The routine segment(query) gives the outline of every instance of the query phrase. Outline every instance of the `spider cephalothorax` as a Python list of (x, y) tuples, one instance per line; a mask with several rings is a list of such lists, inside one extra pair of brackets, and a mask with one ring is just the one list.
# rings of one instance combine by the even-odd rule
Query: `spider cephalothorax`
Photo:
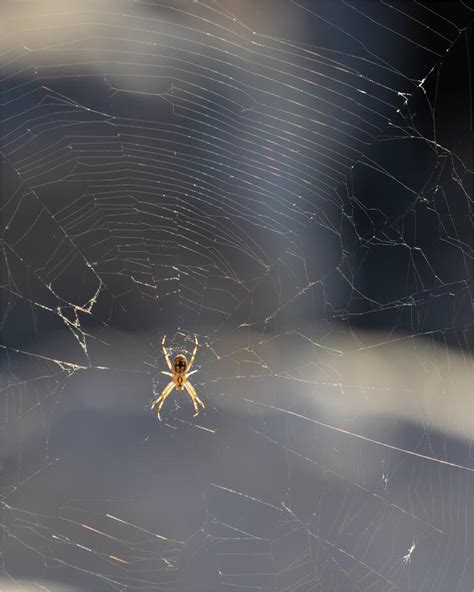
[(204, 405), (197, 395), (196, 391), (189, 381), (188, 376), (196, 372), (196, 370), (189, 372), (193, 364), (199, 344), (195, 335), (195, 346), (191, 357), (189, 363), (184, 355), (180, 354), (176, 355), (172, 364), (169, 355), (165, 347), (165, 342), (166, 336), (164, 336), (162, 342), (162, 348), (164, 356), (170, 372), (166, 371), (162, 371), (162, 373), (172, 377), (171, 381), (163, 390), (159, 397), (154, 400), (151, 406), (152, 410), (157, 405), (157, 413), (159, 418), (162, 406), (174, 387), (178, 390), (186, 389), (193, 402), (196, 416), (199, 412), (198, 403), (204, 408)]

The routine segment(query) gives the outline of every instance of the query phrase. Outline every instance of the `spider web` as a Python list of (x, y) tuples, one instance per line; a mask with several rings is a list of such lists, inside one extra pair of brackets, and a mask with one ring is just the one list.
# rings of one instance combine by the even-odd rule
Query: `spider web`
[[(182, 0), (102, 2), (2, 2), (0, 12), (3, 33), (0, 41), (1, 309), (0, 580), (2, 590), (172, 591), (473, 591), (474, 583), (472, 300), (471, 3)], [(166, 333), (171, 354), (192, 351), (195, 333), (200, 343), (192, 382), (207, 408), (195, 418), (189, 398), (174, 390), (157, 421), (149, 404), (167, 383), (160, 339)]]

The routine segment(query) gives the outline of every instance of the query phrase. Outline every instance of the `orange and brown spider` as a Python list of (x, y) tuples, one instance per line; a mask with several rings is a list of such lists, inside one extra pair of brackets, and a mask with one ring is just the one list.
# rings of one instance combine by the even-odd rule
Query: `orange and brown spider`
[(165, 335), (162, 340), (162, 350), (168, 367), (170, 371), (162, 371), (162, 373), (172, 377), (171, 381), (163, 390), (160, 395), (152, 402), (151, 409), (157, 406), (157, 415), (161, 420), (160, 412), (163, 405), (169, 395), (175, 387), (178, 390), (186, 389), (193, 403), (195, 410), (195, 416), (199, 414), (198, 402), (204, 408), (204, 404), (199, 398), (194, 388), (188, 380), (188, 376), (198, 371), (197, 370), (189, 371), (193, 365), (199, 344), (195, 335), (195, 346), (189, 363), (184, 355), (180, 354), (176, 355), (172, 363), (165, 347)]

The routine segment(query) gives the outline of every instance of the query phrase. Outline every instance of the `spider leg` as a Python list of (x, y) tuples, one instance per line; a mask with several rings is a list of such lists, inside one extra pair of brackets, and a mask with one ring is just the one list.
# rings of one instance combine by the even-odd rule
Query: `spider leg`
[(157, 415), (160, 420), (161, 420), (160, 413), (162, 407), (167, 398), (173, 389), (175, 385), (174, 381), (171, 381), (163, 390), (161, 394), (158, 398), (154, 400), (151, 406), (152, 411), (156, 405), (158, 405), (157, 410)]
[(199, 369), (194, 370), (190, 372), (186, 372), (186, 377), (195, 373), (199, 371), (198, 370)]
[(194, 362), (197, 350), (199, 346), (198, 340), (196, 334), (195, 336), (195, 346), (189, 363), (187, 369), (189, 370)]
[(192, 400), (195, 410), (195, 416), (199, 414), (199, 409), (197, 405), (198, 402), (204, 409), (206, 407), (197, 395), (196, 391), (192, 385), (189, 381), (185, 381), (184, 386)]
[(169, 369), (172, 370), (172, 366), (167, 349), (166, 350), (165, 343), (166, 335), (164, 335), (162, 341), (162, 350), (167, 364)]
[(161, 371), (162, 374), (173, 377), (174, 376), (172, 372), (165, 371)]

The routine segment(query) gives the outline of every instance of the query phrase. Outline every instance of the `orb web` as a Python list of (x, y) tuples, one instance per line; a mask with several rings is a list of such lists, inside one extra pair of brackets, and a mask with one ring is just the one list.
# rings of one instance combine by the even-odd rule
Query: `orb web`
[[(468, 3), (275, 1), (267, 2), (168, 1), (160, 2), (5, 2), (0, 8), (5, 34), (0, 42), (1, 308), (1, 589), (49, 590), (306, 591), (473, 591), (472, 326), (471, 8)], [(174, 390), (163, 409), (161, 423), (150, 411), (152, 396), (167, 384), (160, 339), (166, 334), (171, 355), (192, 352), (195, 334), (200, 343), (192, 382), (207, 408), (195, 418), (190, 400)]]

